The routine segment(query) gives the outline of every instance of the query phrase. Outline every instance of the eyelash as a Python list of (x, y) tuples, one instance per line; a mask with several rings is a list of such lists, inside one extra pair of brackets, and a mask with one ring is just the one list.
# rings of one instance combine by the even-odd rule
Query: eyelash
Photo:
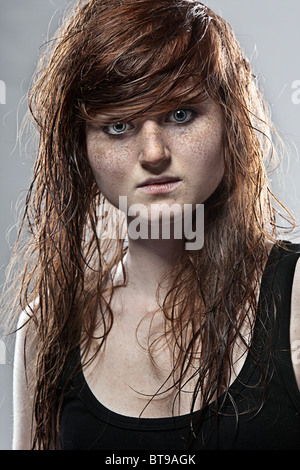
[[(194, 120), (197, 115), (197, 111), (192, 108), (177, 108), (177, 109), (171, 112), (165, 122), (172, 122), (173, 124), (182, 126), (187, 125), (194, 121)], [(110, 132), (109, 129), (115, 126), (120, 125), (125, 125), (133, 126), (129, 123), (123, 122), (119, 122), (117, 123), (106, 126), (105, 125), (102, 129), (104, 133), (113, 138), (120, 138), (126, 135), (127, 133), (126, 129), (125, 128), (124, 132), (116, 133), (115, 134)], [(182, 122), (178, 121), (169, 121), (170, 116), (175, 115), (173, 114), (179, 111), (183, 111), (189, 113), (191, 113), (189, 119), (186, 120)]]
[(175, 114), (176, 112), (181, 111), (181, 112), (183, 111), (188, 113), (192, 113), (190, 115), (190, 118), (182, 122), (178, 121), (170, 121), (181, 125), (190, 124), (194, 119), (196, 117), (197, 113), (194, 109), (190, 108), (179, 108), (175, 110), (168, 116), (171, 116)]

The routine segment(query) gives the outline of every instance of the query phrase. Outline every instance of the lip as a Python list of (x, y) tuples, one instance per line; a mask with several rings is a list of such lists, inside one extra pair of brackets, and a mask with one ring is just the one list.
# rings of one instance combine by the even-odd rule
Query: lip
[(174, 191), (179, 187), (181, 183), (181, 179), (177, 177), (165, 176), (162, 176), (154, 178), (150, 178), (146, 180), (137, 187), (141, 192), (149, 194), (157, 194), (168, 193)]

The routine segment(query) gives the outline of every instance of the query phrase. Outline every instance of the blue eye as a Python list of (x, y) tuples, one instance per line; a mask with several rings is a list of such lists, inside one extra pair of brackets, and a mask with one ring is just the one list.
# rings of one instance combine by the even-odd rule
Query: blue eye
[(112, 135), (121, 135), (125, 133), (130, 127), (130, 125), (125, 123), (118, 123), (113, 125), (105, 126), (103, 129), (105, 133)]
[(184, 109), (178, 109), (172, 112), (172, 113), (169, 118), (170, 121), (178, 123), (184, 123), (189, 122), (192, 120), (194, 113), (192, 110), (186, 109), (182, 108)]

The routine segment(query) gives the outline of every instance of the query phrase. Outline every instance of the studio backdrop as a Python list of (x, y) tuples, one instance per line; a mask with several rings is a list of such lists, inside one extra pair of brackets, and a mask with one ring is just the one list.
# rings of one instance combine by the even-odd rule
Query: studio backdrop
[[(21, 209), (30, 180), (34, 159), (34, 146), (24, 144), (29, 136), (24, 135), (21, 147), (18, 137), (22, 121), (27, 109), (26, 94), (43, 44), (47, 42), (59, 25), (65, 8), (77, 3), (69, 0), (0, 0), (0, 201), (1, 205), (0, 230), (0, 281), (2, 290), (12, 246), (16, 236), (15, 224), (17, 215)], [(299, 163), (300, 141), (300, 31), (299, 27), (300, 5), (298, 0), (255, 0), (250, 1), (231, 0), (206, 0), (206, 4), (226, 19), (232, 26), (240, 43), (252, 65), (254, 72), (258, 77), (261, 88), (270, 106), (273, 121), (287, 147), (288, 157), (283, 160), (272, 182), (274, 191), (287, 206), (298, 221), (300, 220), (300, 170)], [(0, 340), (0, 449), (10, 449), (12, 437), (12, 392), (13, 342), (8, 342), (1, 333)]]

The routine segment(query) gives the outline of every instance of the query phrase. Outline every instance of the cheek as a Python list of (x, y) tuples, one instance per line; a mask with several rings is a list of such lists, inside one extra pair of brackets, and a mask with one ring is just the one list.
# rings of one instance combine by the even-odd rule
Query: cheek
[[(223, 129), (221, 123), (212, 121), (208, 121), (206, 125), (202, 124), (193, 130), (190, 134), (186, 136), (186, 140), (185, 153), (182, 154), (185, 168), (184, 172), (187, 176), (189, 186), (193, 191), (198, 203), (202, 203), (207, 200), (220, 184), (224, 173), (224, 162), (222, 138)], [(185, 151), (182, 145), (182, 152)]]
[(124, 154), (122, 159), (119, 153), (115, 152), (112, 148), (104, 148), (97, 143), (95, 139), (87, 142), (88, 159), (97, 183), (101, 192), (109, 184), (110, 187), (117, 185), (118, 179), (126, 173), (124, 166)]
[(219, 179), (222, 177), (224, 170), (224, 163), (222, 141), (222, 130), (221, 126), (206, 125), (199, 131), (195, 130), (190, 137), (190, 143), (189, 148), (190, 150), (187, 155), (188, 164), (201, 172), (201, 174), (210, 179)]

